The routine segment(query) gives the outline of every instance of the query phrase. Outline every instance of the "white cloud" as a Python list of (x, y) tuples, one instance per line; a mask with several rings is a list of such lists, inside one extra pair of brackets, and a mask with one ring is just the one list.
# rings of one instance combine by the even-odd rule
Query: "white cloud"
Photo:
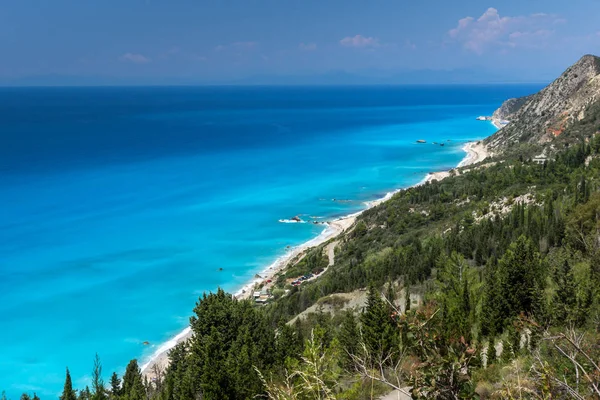
[(120, 58), (121, 61), (131, 62), (133, 63), (140, 64), (147, 63), (151, 61), (151, 59), (141, 54), (135, 53), (124, 53)]
[(449, 31), (449, 33), (450, 37), (454, 38), (458, 36), (462, 30), (466, 29), (472, 22), (475, 19), (472, 17), (468, 17), (458, 20), (458, 24), (457, 28), (455, 28)]
[(314, 43), (300, 43), (299, 46), (300, 49), (306, 51), (313, 51), (317, 49), (317, 45)]
[(460, 19), (456, 27), (447, 32), (452, 41), (458, 42), (467, 50), (480, 54), (492, 48), (498, 48), (502, 49), (520, 47), (543, 47), (553, 32), (550, 28), (554, 25), (565, 22), (564, 20), (555, 16), (543, 13), (538, 13), (527, 16), (501, 16), (496, 8), (488, 8), (479, 18), (467, 17)]
[(553, 35), (554, 31), (545, 29), (540, 29), (540, 30), (528, 32), (523, 32), (519, 31), (511, 33), (509, 36), (509, 40), (506, 44), (510, 47), (532, 48), (530, 49), (538, 48), (542, 48), (548, 46), (548, 39)]
[(345, 47), (366, 48), (380, 47), (379, 39), (371, 37), (365, 37), (361, 35), (356, 35), (353, 37), (348, 36), (340, 40), (340, 44)]

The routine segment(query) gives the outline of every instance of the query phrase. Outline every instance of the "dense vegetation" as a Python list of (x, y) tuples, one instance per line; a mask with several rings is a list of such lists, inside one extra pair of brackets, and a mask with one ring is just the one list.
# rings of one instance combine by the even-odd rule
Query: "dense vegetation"
[[(600, 355), (598, 336), (600, 319), (600, 137), (567, 146), (543, 164), (534, 163), (521, 154), (456, 173), (449, 178), (402, 191), (387, 202), (363, 213), (352, 230), (343, 237), (336, 249), (336, 262), (318, 280), (296, 287), (287, 287), (283, 277), (278, 280), (280, 298), (261, 308), (247, 301), (237, 301), (221, 290), (200, 298), (190, 322), (194, 337), (170, 351), (170, 366), (150, 381), (142, 375), (135, 359), (130, 362), (122, 379), (113, 374), (108, 385), (103, 382), (100, 361), (95, 359), (91, 388), (73, 389), (68, 370), (62, 400), (114, 399), (122, 400), (247, 399), (260, 395), (275, 399), (371, 399), (394, 388), (409, 392), (413, 398), (600, 398), (600, 369), (595, 362)], [(332, 294), (367, 289), (364, 310), (349, 308), (332, 313), (320, 311), (288, 323), (293, 317)], [(327, 263), (322, 246), (311, 250), (293, 271), (303, 273), (322, 269)], [(410, 301), (410, 291), (424, 294), (418, 308)]]

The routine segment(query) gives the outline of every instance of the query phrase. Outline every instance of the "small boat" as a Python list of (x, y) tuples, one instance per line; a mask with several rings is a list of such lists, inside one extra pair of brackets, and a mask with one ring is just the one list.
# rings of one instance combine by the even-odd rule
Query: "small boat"
[(424, 140), (417, 140), (416, 143), (426, 143), (426, 141)]

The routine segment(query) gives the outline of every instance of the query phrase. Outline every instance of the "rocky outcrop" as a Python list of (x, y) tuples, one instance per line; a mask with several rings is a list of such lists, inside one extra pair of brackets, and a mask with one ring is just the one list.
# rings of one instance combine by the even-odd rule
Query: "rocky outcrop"
[(531, 96), (506, 102), (495, 114), (509, 119), (510, 123), (486, 140), (486, 144), (493, 150), (505, 149), (519, 143), (546, 143), (561, 135), (572, 124), (585, 118), (587, 110), (600, 101), (600, 58), (592, 55), (586, 55), (568, 69), (557, 79), (541, 91)]
[(525, 103), (531, 99), (533, 95), (518, 98), (514, 98), (506, 100), (494, 113), (492, 117), (498, 120), (510, 120), (521, 108)]

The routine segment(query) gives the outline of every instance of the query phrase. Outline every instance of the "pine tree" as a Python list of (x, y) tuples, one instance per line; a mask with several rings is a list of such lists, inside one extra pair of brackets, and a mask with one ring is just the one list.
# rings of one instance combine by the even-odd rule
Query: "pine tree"
[(370, 285), (367, 295), (367, 301), (366, 306), (361, 316), (362, 330), (362, 338), (367, 350), (372, 357), (387, 357), (392, 354), (395, 345), (397, 341), (397, 330), (394, 328), (388, 308), (384, 303), (379, 292), (374, 285)]
[(285, 362), (289, 358), (295, 359), (299, 358), (303, 348), (303, 344), (301, 340), (299, 340), (299, 336), (296, 330), (292, 327), (286, 324), (282, 319), (278, 325), (275, 343), (276, 348), (275, 351), (275, 358), (283, 367)]
[(496, 353), (495, 342), (494, 338), (490, 338), (488, 343), (487, 354), (487, 367), (488, 367), (496, 363), (497, 359)]
[(127, 400), (144, 400), (146, 397), (145, 389), (143, 383), (141, 372), (136, 359), (132, 359), (129, 363), (123, 376), (122, 391), (123, 396), (125, 396)]
[(554, 320), (559, 324), (564, 324), (569, 320), (573, 320), (577, 300), (576, 291), (576, 286), (571, 266), (566, 259), (563, 264), (556, 269), (554, 276), (555, 283), (557, 284), (557, 289), (553, 297)]
[(341, 361), (342, 365), (348, 368), (353, 365), (353, 360), (352, 355), (357, 356), (359, 349), (359, 331), (356, 319), (352, 310), (348, 310), (345, 314), (338, 335), (338, 339), (343, 351)]
[(576, 326), (580, 327), (584, 325), (589, 317), (591, 308), (594, 303), (594, 299), (596, 296), (597, 288), (594, 283), (591, 270), (590, 270), (588, 280), (578, 285), (576, 306), (572, 317), (569, 319), (575, 322)]
[(72, 382), (69, 369), (67, 367), (66, 371), (66, 375), (65, 382), (62, 394), (60, 397), (60, 400), (77, 400), (77, 397), (75, 391), (74, 391), (72, 386)]
[(499, 319), (503, 321), (504, 326), (508, 325), (512, 319), (523, 313), (540, 317), (544, 314), (543, 294), (544, 280), (542, 262), (540, 255), (535, 249), (532, 242), (523, 235), (511, 244), (499, 262), (495, 277), (497, 294), (495, 297), (496, 303), (491, 305), (498, 314)]
[[(261, 384), (256, 370), (267, 371), (274, 366), (277, 348), (275, 334), (266, 317), (248, 301), (239, 301), (220, 289), (216, 293), (203, 296), (194, 309), (195, 316), (191, 318), (191, 325), (194, 336), (190, 342), (190, 358), (194, 362), (189, 362), (184, 376), (186, 382), (183, 386), (193, 398), (200, 394), (205, 398), (247, 398), (252, 392), (256, 393), (260, 390)], [(239, 355), (239, 362), (234, 361)]]
[(503, 363), (507, 363), (511, 361), (513, 357), (512, 355), (512, 351), (510, 343), (507, 337), (502, 342), (502, 347), (501, 360)]
[(91, 392), (88, 386), (86, 386), (85, 389), (79, 391), (79, 393), (78, 400), (91, 400)]
[(180, 399), (180, 388), (183, 381), (183, 376), (186, 369), (186, 359), (187, 353), (185, 347), (185, 343), (181, 342), (176, 345), (168, 352), (169, 362), (168, 368), (165, 372), (162, 384), (163, 389), (161, 395), (161, 399), (168, 400)]
[(473, 271), (467, 264), (462, 255), (453, 252), (450, 257), (441, 257), (439, 261), (439, 271), (437, 276), (437, 280), (440, 288), (438, 294), (438, 300), (441, 304), (442, 312), (441, 317), (445, 327), (443, 334), (447, 339), (464, 337), (469, 343), (471, 334), (470, 315), (471, 311), (470, 288), (470, 282), (469, 275), (472, 275)]
[(181, 370), (181, 379), (177, 380), (178, 385), (176, 393), (179, 396), (174, 398), (183, 400), (188, 399), (193, 399), (197, 398), (198, 389), (201, 382), (198, 382), (196, 377), (200, 375), (199, 369), (200, 361), (197, 354), (191, 353), (187, 361), (187, 368)]
[(462, 297), (462, 310), (465, 316), (469, 321), (470, 319), (471, 310), (472, 304), (471, 306), (470, 291), (469, 282), (467, 277), (466, 276), (463, 280)]
[(98, 354), (95, 354), (94, 365), (92, 373), (92, 400), (102, 400), (106, 399), (106, 395), (103, 378), (102, 377), (102, 366)]
[(110, 391), (111, 397), (112, 399), (116, 399), (120, 397), (121, 393), (121, 381), (118, 376), (116, 372), (113, 372), (110, 382), (111, 389)]
[(483, 336), (489, 335), (493, 336), (501, 332), (503, 322), (499, 305), (499, 297), (498, 278), (496, 273), (497, 269), (497, 265), (494, 258), (491, 258), (486, 266), (486, 270), (484, 286), (484, 291), (481, 315), (481, 332)]

